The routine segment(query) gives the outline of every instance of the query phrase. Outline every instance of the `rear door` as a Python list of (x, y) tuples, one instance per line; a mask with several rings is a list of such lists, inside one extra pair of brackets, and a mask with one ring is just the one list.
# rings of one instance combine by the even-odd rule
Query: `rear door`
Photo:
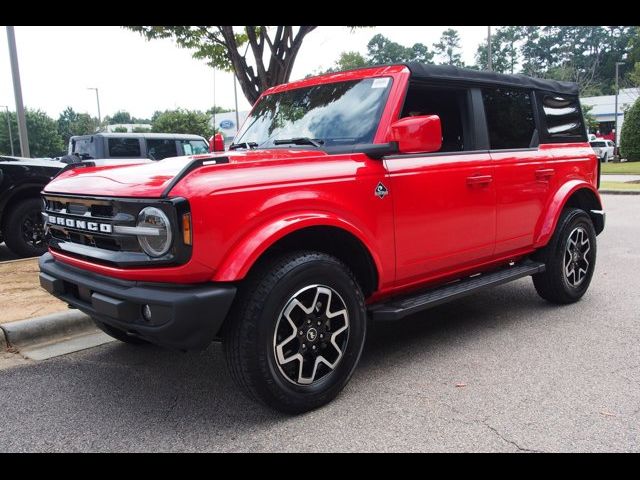
[(497, 207), (495, 256), (503, 256), (521, 249), (525, 249), (533, 244), (535, 228), (543, 213), (556, 178), (552, 157), (546, 150), (538, 148), (539, 141), (534, 112), (534, 100), (531, 90), (498, 86), (482, 88), (482, 93), (488, 132), (491, 157), (494, 163), (494, 170)]
[(423, 154), (403, 154), (386, 157), (385, 162), (390, 177), (389, 196), (394, 204), (396, 228), (396, 271), (398, 284), (411, 283), (463, 269), (490, 257), (493, 253), (495, 240), (496, 202), (492, 162), (488, 151), (478, 149), (473, 112), (474, 101), (471, 90), (463, 88), (448, 89), (416, 84), (409, 87), (402, 116), (435, 114), (441, 116), (443, 143), (440, 152)]

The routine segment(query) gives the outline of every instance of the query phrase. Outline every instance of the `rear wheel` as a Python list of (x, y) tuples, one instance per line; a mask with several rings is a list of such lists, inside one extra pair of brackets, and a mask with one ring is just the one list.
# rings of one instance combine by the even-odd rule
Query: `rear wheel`
[(590, 284), (595, 267), (596, 257), (596, 234), (590, 216), (584, 210), (567, 208), (562, 213), (553, 236), (548, 245), (536, 254), (536, 259), (546, 263), (546, 270), (533, 276), (534, 286), (541, 297), (553, 303), (564, 304), (576, 302), (585, 294)]
[(3, 225), (3, 233), (6, 245), (14, 253), (23, 257), (30, 257), (43, 255), (47, 250), (44, 235), (44, 225), (42, 217), (42, 201), (38, 198), (27, 198), (9, 207), (9, 212)]
[(331, 401), (348, 382), (360, 358), (366, 334), (366, 315), (363, 295), (350, 270), (336, 258), (319, 252), (301, 252), (283, 256), (269, 262), (248, 278), (240, 292), (223, 332), (223, 339), (226, 358), (233, 379), (248, 396), (278, 410), (289, 413), (298, 413), (314, 409)]

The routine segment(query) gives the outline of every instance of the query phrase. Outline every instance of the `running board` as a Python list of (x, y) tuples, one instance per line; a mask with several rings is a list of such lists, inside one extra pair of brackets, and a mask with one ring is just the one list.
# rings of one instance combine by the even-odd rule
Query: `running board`
[(476, 292), (485, 288), (496, 286), (524, 277), (545, 271), (545, 264), (526, 260), (526, 261), (495, 271), (464, 278), (434, 289), (417, 293), (413, 295), (392, 299), (386, 302), (371, 305), (368, 310), (373, 320), (380, 320), (384, 321), (397, 320), (412, 314)]

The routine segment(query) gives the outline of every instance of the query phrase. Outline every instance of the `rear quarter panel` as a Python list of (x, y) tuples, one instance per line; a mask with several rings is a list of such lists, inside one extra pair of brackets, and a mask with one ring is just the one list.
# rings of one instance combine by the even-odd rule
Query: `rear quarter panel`
[(578, 190), (587, 189), (593, 192), (598, 201), (602, 205), (601, 199), (597, 190), (598, 160), (591, 146), (587, 143), (569, 143), (565, 144), (555, 144), (546, 146), (551, 156), (547, 164), (555, 169), (551, 192), (535, 231), (534, 240), (534, 248), (543, 247), (550, 239), (554, 231), (561, 212), (570, 196)]

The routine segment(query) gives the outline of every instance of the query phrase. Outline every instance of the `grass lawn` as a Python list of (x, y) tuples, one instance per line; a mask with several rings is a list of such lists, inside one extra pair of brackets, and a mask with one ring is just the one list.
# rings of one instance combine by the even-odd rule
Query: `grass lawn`
[(602, 181), (600, 185), (600, 190), (627, 190), (636, 191), (640, 192), (640, 184), (626, 183), (622, 182), (618, 182)]
[(602, 163), (602, 174), (640, 174), (640, 162), (636, 161), (634, 162), (625, 162), (621, 163), (617, 162), (616, 163), (612, 162)]

